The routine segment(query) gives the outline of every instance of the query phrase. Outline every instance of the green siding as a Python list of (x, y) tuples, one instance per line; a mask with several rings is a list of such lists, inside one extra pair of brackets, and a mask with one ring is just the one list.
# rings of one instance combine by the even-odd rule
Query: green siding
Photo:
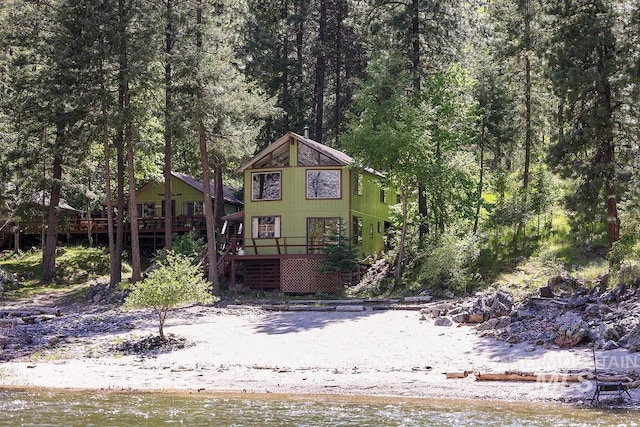
[(362, 254), (367, 255), (381, 252), (384, 248), (384, 222), (388, 221), (389, 213), (389, 204), (395, 204), (395, 193), (388, 190), (386, 192), (386, 203), (380, 201), (381, 177), (368, 172), (360, 172), (352, 170), (352, 174), (362, 173), (362, 190), (360, 195), (352, 194), (351, 215), (362, 218)]
[[(341, 217), (350, 230), (353, 216), (361, 216), (363, 226), (361, 255), (365, 256), (381, 252), (384, 248), (384, 221), (388, 220), (388, 205), (380, 202), (380, 177), (364, 171), (362, 196), (352, 195), (352, 170), (346, 166), (327, 166), (299, 167), (289, 166), (280, 168), (247, 169), (244, 176), (245, 212), (245, 241), (247, 254), (254, 254), (252, 247), (252, 219), (256, 217), (269, 216), (280, 217), (280, 245), (288, 245), (287, 253), (306, 253), (307, 218)], [(339, 170), (341, 174), (341, 199), (306, 199), (306, 176), (307, 170)], [(272, 200), (252, 201), (252, 173), (261, 173), (281, 171), (281, 200)], [(256, 239), (259, 254), (277, 254), (276, 239)], [(296, 143), (290, 146), (291, 163), (296, 164)], [(388, 196), (387, 201), (396, 201)], [(300, 247), (294, 248), (289, 245), (300, 245)], [(266, 249), (266, 245), (273, 246)]]
[[(185, 202), (203, 202), (203, 193), (197, 189), (187, 184), (178, 178), (172, 177), (172, 196), (175, 203), (175, 215), (182, 215), (182, 204)], [(155, 215), (159, 217), (162, 216), (162, 203), (164, 199), (164, 182), (151, 182), (136, 191), (137, 204), (155, 202)], [(232, 213), (237, 211), (236, 206), (225, 202), (225, 213)]]

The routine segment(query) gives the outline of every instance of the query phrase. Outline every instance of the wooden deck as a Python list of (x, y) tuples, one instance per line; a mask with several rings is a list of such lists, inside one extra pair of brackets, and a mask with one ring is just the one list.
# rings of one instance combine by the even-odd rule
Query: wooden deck
[[(243, 239), (242, 223), (232, 224), (225, 222), (221, 231), (223, 238), (221, 245), (222, 250), (218, 258), (217, 270), (219, 275), (228, 277), (232, 287), (236, 287), (239, 277), (244, 288), (259, 290), (277, 290), (288, 293), (304, 294), (321, 292), (337, 294), (342, 291), (344, 281), (340, 276), (318, 272), (322, 257), (320, 245), (308, 246), (306, 237), (296, 237), (265, 239)], [(74, 218), (61, 222), (58, 235), (60, 239), (91, 234), (94, 244), (106, 244), (108, 228), (107, 218), (79, 219)], [(164, 247), (164, 218), (160, 217), (139, 218), (139, 237), (141, 245), (153, 251)], [(0, 238), (0, 250), (14, 250), (16, 237), (15, 230), (19, 228), (19, 242), (26, 237), (39, 238), (43, 230), (40, 222), (25, 222), (17, 224), (9, 224), (3, 228)], [(195, 229), (203, 235), (206, 231), (206, 222), (203, 216), (184, 217), (180, 216), (173, 219), (173, 232), (181, 234)], [(125, 223), (125, 238), (129, 237), (131, 232), (129, 223)]]
[[(108, 232), (108, 218), (100, 218), (84, 219), (80, 218), (70, 218), (59, 222), (58, 237), (62, 239), (72, 236), (91, 235), (94, 242), (106, 241)], [(15, 246), (16, 230), (20, 231), (17, 238), (30, 237), (39, 238), (47, 226), (40, 221), (25, 221), (20, 223), (8, 222), (3, 228), (0, 234), (0, 250), (12, 250)], [(164, 246), (164, 217), (146, 217), (138, 219), (138, 232), (140, 240), (151, 243), (154, 249)], [(173, 220), (173, 233), (185, 233), (191, 230), (206, 232), (206, 222), (204, 216), (175, 216)], [(129, 222), (124, 223), (124, 232), (128, 237), (131, 232), (131, 226)]]

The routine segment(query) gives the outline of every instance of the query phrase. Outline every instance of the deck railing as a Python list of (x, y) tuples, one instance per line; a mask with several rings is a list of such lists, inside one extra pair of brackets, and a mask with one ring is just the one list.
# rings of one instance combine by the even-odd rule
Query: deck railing
[[(59, 233), (63, 234), (67, 233), (71, 234), (84, 233), (88, 231), (99, 233), (106, 233), (108, 230), (108, 219), (98, 217), (89, 219), (83, 218), (70, 218), (60, 221), (59, 226)], [(177, 231), (185, 231), (194, 228), (199, 230), (205, 228), (206, 222), (204, 216), (186, 216), (180, 215), (172, 218), (172, 228)], [(143, 217), (138, 219), (138, 228), (141, 230), (158, 231), (164, 230), (164, 217)], [(41, 221), (22, 221), (17, 224), (22, 234), (39, 234), (43, 228), (46, 229), (47, 225)], [(130, 231), (130, 222), (125, 220), (124, 227), (126, 232)], [(16, 223), (15, 222), (6, 228), (14, 228)], [(114, 231), (116, 225), (114, 219)]]

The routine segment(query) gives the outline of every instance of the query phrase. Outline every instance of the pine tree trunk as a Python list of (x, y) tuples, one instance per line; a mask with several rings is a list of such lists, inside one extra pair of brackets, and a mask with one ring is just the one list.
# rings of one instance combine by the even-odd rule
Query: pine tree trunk
[(335, 73), (335, 88), (334, 93), (335, 99), (334, 128), (333, 132), (334, 134), (335, 146), (339, 146), (340, 142), (339, 137), (340, 139), (342, 116), (342, 111), (341, 107), (342, 101), (342, 81), (341, 77), (342, 67), (342, 51), (343, 21), (344, 17), (343, 12), (343, 6), (340, 2), (337, 7), (336, 26), (336, 40)]
[(476, 234), (478, 229), (480, 213), (482, 204), (482, 196), (484, 180), (484, 140), (485, 126), (483, 126), (482, 132), (483, 134), (482, 139), (480, 142), (480, 149), (479, 172), (479, 177), (477, 197), (477, 202), (474, 220), (473, 230), (473, 234)]
[(137, 207), (136, 196), (136, 186), (134, 164), (133, 138), (131, 124), (127, 122), (125, 136), (127, 151), (127, 163), (129, 186), (129, 212), (131, 227), (131, 234), (132, 276), (131, 280), (134, 284), (141, 279), (141, 261), (139, 244)]
[(316, 61), (316, 72), (315, 91), (316, 107), (315, 140), (322, 143), (323, 129), (324, 101), (326, 66), (325, 56), (326, 54), (326, 37), (325, 37), (327, 22), (327, 9), (326, 0), (319, 0), (319, 11), (320, 15), (319, 19), (318, 38), (318, 51)]
[(115, 269), (112, 273), (111, 281), (118, 283), (122, 281), (122, 254), (124, 250), (125, 218), (124, 214), (126, 205), (125, 198), (125, 190), (124, 192), (125, 181), (124, 177), (125, 171), (124, 140), (123, 132), (120, 130), (118, 137), (119, 140), (116, 145), (117, 157), (117, 200), (116, 231), (115, 254), (117, 260), (115, 265)]
[(172, 187), (171, 183), (172, 173), (172, 163), (171, 159), (172, 153), (173, 120), (172, 121), (173, 107), (173, 100), (171, 56), (173, 51), (173, 26), (172, 28), (173, 13), (172, 9), (173, 5), (172, 0), (167, 0), (166, 5), (167, 20), (165, 30), (165, 111), (164, 138), (165, 142), (164, 153), (164, 178), (165, 182), (164, 211), (164, 246), (167, 250), (172, 248), (172, 228), (173, 220)]
[[(211, 186), (210, 167), (208, 155), (207, 138), (202, 109), (202, 103), (203, 93), (202, 88), (198, 88), (198, 126), (199, 146), (203, 179), (203, 203), (205, 215), (207, 242), (208, 279), (212, 286), (212, 293), (216, 296), (220, 296), (220, 287), (217, 264), (217, 246), (215, 229), (216, 223), (214, 215), (217, 209), (212, 209), (211, 196)], [(201, 0), (198, 1), (197, 17), (198, 29), (202, 23), (202, 5)], [(202, 35), (199, 29), (197, 35), (197, 44), (198, 50), (202, 50)], [(223, 200), (223, 194), (222, 189), (215, 188), (217, 192), (216, 201), (219, 199)], [(220, 173), (220, 187), (222, 182), (222, 174), (221, 169), (219, 166), (216, 171)]]
[(393, 289), (396, 290), (401, 286), (402, 282), (404, 259), (405, 245), (407, 232), (408, 212), (408, 200), (406, 190), (400, 185), (401, 198), (402, 220), (401, 232), (398, 252), (395, 276), (395, 280)]
[(214, 186), (215, 190), (214, 195), (214, 229), (219, 229), (221, 225), (221, 217), (225, 215), (224, 206), (224, 193), (223, 176), (222, 163), (220, 160), (215, 163), (214, 178)]
[[(290, 121), (289, 116), (291, 112), (291, 96), (289, 86), (289, 68), (287, 64), (283, 69), (282, 82), (282, 108), (284, 109), (283, 124), (285, 132), (290, 130)], [(286, 63), (288, 62), (289, 46), (289, 35), (287, 31), (284, 31), (282, 37), (282, 56), (280, 60)], [(286, 24), (288, 17), (289, 2), (286, 0), (283, 2), (282, 19)]]
[[(62, 159), (58, 154), (54, 158), (53, 167), (52, 184), (49, 202), (46, 237), (43, 249), (43, 282), (50, 283), (54, 281), (56, 277), (56, 258), (59, 212), (59, 204), (61, 192), (61, 187), (60, 182), (62, 178)], [(61, 144), (62, 132), (61, 126), (58, 125), (56, 140), (57, 144)]]
[(109, 130), (107, 124), (107, 113), (104, 101), (102, 106), (103, 122), (103, 130), (104, 166), (105, 192), (107, 220), (107, 225), (108, 243), (110, 259), (110, 285), (115, 287), (119, 282), (118, 277), (120, 258), (116, 253), (115, 249), (113, 215), (113, 204), (111, 190), (110, 152), (109, 145)]
[(199, 143), (203, 178), (205, 215), (207, 238), (207, 251), (208, 273), (208, 279), (213, 285), (212, 293), (217, 296), (220, 295), (220, 287), (217, 268), (217, 245), (215, 231), (215, 222), (213, 209), (211, 209), (211, 189), (210, 168), (208, 158), (206, 134), (202, 118), (198, 118)]

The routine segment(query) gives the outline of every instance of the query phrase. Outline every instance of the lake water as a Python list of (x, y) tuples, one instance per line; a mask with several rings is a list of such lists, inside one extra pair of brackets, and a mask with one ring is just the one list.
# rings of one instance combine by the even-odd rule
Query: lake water
[(0, 426), (147, 426), (170, 425), (207, 426), (480, 426), (640, 426), (640, 410), (617, 410), (564, 405), (505, 403), (500, 402), (362, 397), (219, 394), (156, 393), (54, 391), (50, 390), (0, 390)]

